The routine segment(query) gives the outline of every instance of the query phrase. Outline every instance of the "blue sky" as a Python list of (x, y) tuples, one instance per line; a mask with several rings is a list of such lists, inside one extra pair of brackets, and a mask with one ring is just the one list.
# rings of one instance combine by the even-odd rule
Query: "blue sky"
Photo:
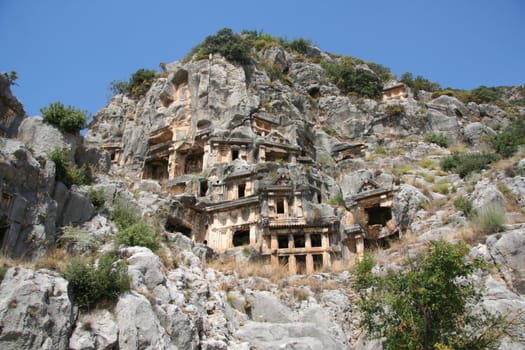
[(228, 27), (239, 33), (243, 29), (256, 30), (290, 39), (301, 37), (311, 39), (321, 50), (360, 58), (387, 66), (398, 76), (407, 71), (423, 76), (446, 87), (469, 89), (482, 85), (492, 86), (525, 84), (525, 1), (519, 0), (382, 0), (355, 1), (351, 0), (298, 1), (292, 0), (239, 1), (111, 0), (0, 0), (0, 71), (17, 71), (19, 78), (13, 90), (30, 116), (39, 114), (40, 108), (56, 100), (95, 113), (106, 104), (110, 95), (108, 87), (111, 80), (125, 80), (139, 68), (159, 69), (159, 62), (171, 62), (183, 58), (191, 48), (221, 28)]

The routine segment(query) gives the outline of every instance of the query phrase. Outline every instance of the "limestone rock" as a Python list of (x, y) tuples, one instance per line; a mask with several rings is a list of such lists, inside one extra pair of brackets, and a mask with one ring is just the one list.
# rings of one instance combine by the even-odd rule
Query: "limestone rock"
[(486, 207), (492, 206), (500, 208), (504, 208), (505, 199), (503, 195), (497, 186), (488, 179), (483, 179), (476, 183), (474, 191), (471, 195), (472, 199), (472, 204), (474, 209), (479, 210)]
[(59, 213), (60, 217), (59, 221), (61, 225), (71, 225), (69, 224), (78, 225), (87, 222), (95, 215), (95, 209), (86, 190), (77, 186), (73, 186), (67, 194), (67, 196), (62, 208), (63, 210)]
[(17, 136), (19, 126), (25, 117), (25, 112), (22, 105), (12, 93), (10, 87), (11, 83), (8, 77), (5, 73), (0, 73), (0, 137), (13, 138)]
[(54, 272), (43, 270), (35, 271), (20, 267), (13, 267), (8, 270), (0, 287), (0, 342), (4, 350), (17, 349), (27, 349), (64, 350), (68, 349), (68, 340), (73, 324), (73, 310), (71, 302), (68, 297), (67, 281)]
[(115, 318), (112, 313), (102, 308), (101, 310), (96, 310), (90, 313), (80, 315), (76, 322), (76, 327), (73, 332), (69, 341), (69, 350), (85, 350), (89, 349), (96, 350), (108, 350), (113, 349), (117, 346), (119, 330), (117, 326)]
[(334, 339), (315, 323), (264, 323), (249, 321), (237, 331), (236, 336), (250, 343), (259, 348), (266, 349), (310, 349), (314, 350), (331, 349), (350, 349), (337, 339)]
[(418, 210), (420, 209), (422, 205), (429, 202), (428, 198), (421, 193), (417, 188), (407, 184), (401, 184), (399, 190), (394, 199), (394, 203), (392, 209), (392, 213), (397, 223), (402, 231), (407, 230), (414, 219)]
[(120, 297), (115, 309), (116, 319), (119, 331), (118, 338), (118, 347), (122, 350), (133, 350), (137, 349), (154, 350), (175, 350), (178, 348), (171, 343), (168, 335), (157, 318), (147, 298), (144, 296), (135, 292), (130, 292)]
[(50, 196), (54, 183), (54, 168), (47, 165), (42, 169), (39, 163), (34, 159), (29, 151), (21, 142), (11, 139), (0, 139), (0, 190), (2, 197), (0, 208), (0, 236), (4, 238), (2, 242), (2, 249), (8, 256), (29, 258), (41, 255), (48, 244), (54, 242), (56, 230), (57, 205)]
[(479, 122), (474, 122), (466, 125), (463, 131), (464, 137), (467, 142), (473, 146), (478, 146), (482, 140), (482, 136), (485, 135), (489, 138), (497, 134), (489, 127)]
[(150, 249), (143, 247), (129, 247), (121, 249), (121, 253), (126, 259), (128, 266), (128, 274), (130, 275), (131, 279), (132, 288), (144, 292), (152, 291), (159, 285), (165, 283), (166, 277), (163, 272), (163, 266), (159, 258), (156, 254), (152, 253)]
[(35, 157), (41, 157), (46, 158), (49, 153), (56, 149), (68, 149), (69, 159), (73, 161), (77, 149), (80, 145), (82, 141), (81, 136), (63, 132), (51, 124), (45, 123), (41, 117), (32, 117), (24, 120), (20, 126), (18, 138), (28, 146), (32, 151)]
[(525, 241), (525, 229), (516, 229), (518, 230), (508, 231), (500, 235), (492, 235), (487, 238), (487, 245), (491, 255), (494, 260), (500, 267), (504, 273), (507, 281), (512, 284), (515, 289), (521, 294), (525, 294), (525, 255), (524, 251)]

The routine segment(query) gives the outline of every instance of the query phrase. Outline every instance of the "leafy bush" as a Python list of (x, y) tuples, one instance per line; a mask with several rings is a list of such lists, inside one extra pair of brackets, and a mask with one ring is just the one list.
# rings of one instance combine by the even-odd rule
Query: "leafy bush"
[(10, 85), (18, 85), (16, 82), (17, 78), (18, 80), (18, 75), (16, 71), (13, 70), (8, 73), (6, 72), (1, 73), (4, 74), (8, 80)]
[(407, 271), (401, 272), (391, 272), (384, 277), (374, 276), (371, 272), (374, 263), (367, 257), (358, 263), (354, 271), (357, 288), (361, 296), (358, 306), (362, 315), (361, 324), (370, 338), (383, 339), (385, 349), (474, 349), (496, 348), (500, 339), (509, 333), (511, 327), (507, 315), (493, 315), (478, 303), (481, 299), (481, 294), (475, 283), (469, 276), (477, 269), (484, 266), (481, 260), (467, 260), (468, 248), (465, 244), (452, 244), (440, 240), (432, 242), (429, 252), (423, 257), (412, 261)]
[(395, 78), (395, 77), (391, 72), (390, 68), (383, 66), (383, 65), (372, 62), (366, 62), (366, 64), (369, 68), (373, 70), (375, 74), (379, 77), (382, 82), (386, 82), (390, 80)]
[(145, 222), (141, 216), (139, 209), (121, 198), (119, 198), (116, 202), (110, 217), (114, 221), (118, 228), (117, 239), (117, 243), (132, 246), (143, 246), (155, 251), (159, 248), (160, 244), (159, 240), (154, 229)]
[(117, 243), (132, 246), (139, 246), (146, 247), (155, 252), (160, 246), (159, 240), (154, 229), (147, 225), (144, 221), (141, 221), (123, 229), (119, 229), (117, 236)]
[(327, 203), (334, 206), (338, 206), (345, 207), (345, 202), (343, 194), (340, 190), (335, 196), (330, 199), (329, 199)]
[(466, 216), (470, 218), (471, 217), (476, 213), (475, 209), (473, 208), (472, 201), (468, 199), (468, 198), (464, 196), (461, 196), (454, 200), (454, 205), (456, 209), (462, 211)]
[(209, 54), (219, 53), (220, 54), (229, 61), (241, 64), (248, 64), (251, 60), (251, 46), (249, 42), (233, 32), (230, 28), (223, 28), (214, 35), (207, 36), (204, 41), (190, 51), (189, 56), (194, 58), (194, 56), (198, 59), (203, 58), (207, 58)]
[(54, 125), (67, 132), (78, 132), (86, 126), (86, 122), (88, 118), (88, 112), (80, 110), (72, 106), (65, 106), (59, 101), (51, 103), (48, 107), (44, 107), (40, 109), (44, 121)]
[(285, 44), (285, 47), (304, 55), (308, 52), (309, 47), (313, 45), (312, 44), (311, 40), (306, 39), (302, 38), (297, 38)]
[(126, 265), (122, 262), (116, 263), (116, 258), (111, 255), (107, 254), (101, 256), (97, 262), (78, 258), (73, 260), (67, 265), (63, 274), (68, 283), (68, 290), (73, 299), (73, 301), (80, 309), (85, 310), (91, 309), (98, 303), (105, 300), (110, 301), (115, 301), (119, 294), (129, 290), (130, 284)]
[(115, 94), (128, 94), (134, 99), (138, 99), (144, 96), (149, 90), (154, 81), (157, 76), (157, 71), (141, 68), (132, 74), (128, 82), (120, 81), (112, 81), (110, 84), (110, 90)]
[(498, 206), (494, 205), (489, 205), (484, 207), (477, 211), (473, 218), (473, 222), (476, 229), (485, 234), (490, 234), (503, 231), (503, 225), (505, 224), (506, 218), (504, 209)]
[(86, 166), (78, 167), (68, 159), (68, 151), (66, 150), (55, 149), (47, 157), (55, 163), (55, 180), (63, 183), (69, 188), (73, 185), (84, 185), (89, 184), (92, 180)]
[(471, 97), (471, 101), (479, 104), (486, 103), (494, 103), (500, 100), (500, 94), (497, 88), (491, 87), (481, 86), (470, 91)]
[(332, 82), (344, 93), (353, 93), (370, 98), (380, 98), (382, 94), (383, 85), (380, 79), (373, 73), (364, 69), (357, 69), (349, 62), (344, 61), (340, 64), (323, 61), (321, 65), (327, 73), (330, 80)]
[(438, 83), (432, 82), (421, 76), (413, 77), (412, 73), (406, 72), (401, 75), (400, 81), (404, 83), (412, 89), (415, 94), (416, 94), (421, 90), (432, 92), (440, 89), (440, 85)]
[(490, 141), (492, 146), (497, 153), (504, 157), (509, 157), (513, 155), (518, 150), (519, 146), (525, 144), (525, 120), (519, 119), (514, 121), (509, 125), (499, 134), (493, 137)]
[(491, 163), (495, 161), (499, 158), (496, 154), (492, 153), (459, 153), (455, 152), (452, 156), (445, 157), (441, 162), (441, 166), (443, 170), (448, 171), (453, 171), (459, 174), (463, 178), (473, 172), (480, 171), (487, 168)]
[(392, 105), (387, 105), (385, 108), (385, 114), (387, 117), (391, 117), (398, 116), (405, 112), (404, 106), (399, 104), (396, 104)]
[(95, 208), (99, 210), (102, 209), (105, 203), (105, 197), (103, 188), (99, 188), (98, 190), (96, 189), (91, 189), (89, 192), (89, 197)]
[(429, 134), (431, 135), (427, 135), (425, 139), (427, 142), (436, 144), (441, 147), (446, 148), (448, 147), (448, 140), (445, 136), (441, 135), (433, 134)]
[(112, 210), (110, 214), (110, 219), (116, 223), (118, 230), (124, 229), (137, 223), (142, 220), (141, 214), (138, 208), (134, 205), (128, 201), (121, 197), (116, 199), (116, 200)]
[(243, 30), (240, 35), (247, 40), (251, 45), (253, 47), (257, 50), (262, 50), (268, 47), (275, 46), (284, 46), (287, 41), (283, 38), (279, 37), (275, 37), (269, 34), (256, 31), (252, 30)]

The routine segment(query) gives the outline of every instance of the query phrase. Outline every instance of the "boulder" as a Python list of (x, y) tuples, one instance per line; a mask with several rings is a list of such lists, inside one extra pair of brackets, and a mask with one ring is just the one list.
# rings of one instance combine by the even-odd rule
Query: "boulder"
[(128, 273), (131, 279), (132, 288), (144, 292), (153, 291), (158, 285), (165, 284), (166, 278), (163, 271), (164, 267), (159, 257), (149, 249), (144, 247), (127, 247), (120, 250), (121, 255), (125, 257), (128, 268)]
[(397, 193), (394, 198), (394, 201), (392, 209), (392, 213), (398, 226), (402, 232), (405, 232), (410, 226), (413, 220), (417, 217), (416, 213), (427, 203), (429, 203), (429, 199), (417, 188), (407, 184), (401, 184)]
[(490, 235), (487, 239), (487, 245), (493, 259), (498, 265), (504, 274), (506, 280), (521, 294), (525, 294), (525, 229), (521, 228), (513, 231), (508, 231), (503, 234)]
[(5, 350), (15, 349), (56, 350), (68, 350), (68, 340), (71, 333), (73, 322), (73, 309), (72, 304), (68, 297), (67, 281), (56, 273), (46, 270), (33, 270), (21, 267), (12, 267), (7, 272), (0, 286), (0, 338), (1, 348)]
[(69, 341), (69, 350), (85, 350), (89, 349), (96, 350), (110, 350), (116, 348), (118, 341), (119, 330), (113, 314), (107, 310), (101, 309), (85, 314), (81, 314), (77, 320), (76, 327), (73, 332)]
[(492, 183), (490, 179), (484, 178), (476, 183), (473, 193), (471, 194), (472, 204), (474, 209), (479, 210), (483, 208), (493, 206), (499, 208), (505, 208), (505, 199), (502, 193), (498, 188), (496, 184)]
[(121, 350), (134, 350), (138, 349), (151, 350), (177, 350), (176, 346), (172, 344), (168, 335), (160, 323), (153, 310), (148, 299), (144, 296), (135, 292), (130, 292), (120, 297), (115, 309), (116, 319), (119, 331), (118, 338), (118, 348)]
[(236, 336), (243, 341), (249, 342), (252, 346), (263, 349), (311, 349), (309, 350), (349, 349), (349, 346), (328, 334), (324, 328), (320, 328), (315, 322), (303, 323), (299, 322), (291, 323), (273, 323), (249, 321), (236, 332)]
[(86, 222), (92, 219), (95, 214), (95, 209), (92, 202), (89, 197), (88, 192), (82, 188), (74, 185), (69, 191), (66, 196), (66, 199), (63, 205), (62, 209), (59, 213), (59, 221), (61, 225), (78, 225)]
[(487, 126), (479, 122), (475, 122), (469, 124), (464, 127), (463, 132), (464, 137), (466, 142), (473, 146), (479, 146), (482, 140), (482, 136), (493, 136), (496, 134), (494, 130)]
[(56, 127), (43, 121), (42, 117), (32, 117), (24, 120), (21, 124), (19, 128), (18, 138), (28, 146), (32, 151), (34, 156), (46, 158), (49, 153), (56, 149), (67, 149), (70, 161), (74, 161), (75, 154), (82, 141), (82, 136), (63, 132)]

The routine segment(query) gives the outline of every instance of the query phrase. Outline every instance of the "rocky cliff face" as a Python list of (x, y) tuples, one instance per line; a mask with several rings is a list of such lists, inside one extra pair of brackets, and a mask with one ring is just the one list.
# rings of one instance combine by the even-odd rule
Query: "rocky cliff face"
[[(301, 55), (273, 45), (258, 52), (252, 64), (233, 64), (216, 53), (203, 60), (169, 63), (142, 99), (118, 93), (93, 119), (84, 138), (65, 134), (37, 118), (3, 123), (0, 156), (0, 237), (5, 254), (34, 261), (55, 246), (65, 224), (75, 226), (90, 238), (70, 242), (69, 251), (88, 255), (87, 242), (100, 251), (113, 250), (127, 266), (133, 290), (120, 296), (112, 311), (101, 309), (81, 312), (72, 305), (66, 282), (58, 273), (36, 266), (8, 268), (0, 287), (0, 340), (7, 348), (36, 349), (302, 349), (380, 349), (380, 343), (363, 341), (349, 267), (362, 250), (391, 243), (392, 238), (402, 237), (391, 248), (376, 251), (380, 271), (402, 268), (398, 265), (405, 254), (415, 255), (429, 239), (474, 239), (467, 216), (451, 204), (458, 195), (467, 195), (478, 210), (494, 202), (506, 208), (508, 221), (505, 230), (472, 247), (472, 253), (498, 265), (497, 274), (478, 276), (487, 288), (485, 302), (493, 311), (525, 310), (522, 245), (525, 233), (523, 213), (523, 160), (509, 160), (513, 172), (493, 169), (466, 179), (436, 169), (440, 158), (451, 154), (451, 150), (423, 140), (429, 134), (445, 135), (451, 144), (478, 149), (488, 148), (487, 138), (499, 127), (525, 115), (524, 108), (512, 115), (497, 106), (462, 102), (451, 96), (434, 97), (422, 91), (386, 89), (383, 101), (344, 95), (330, 80), (318, 61), (338, 62), (339, 58), (312, 47)], [(159, 256), (147, 248), (119, 246), (115, 243), (116, 228), (109, 215), (114, 205), (123, 198), (139, 210), (145, 219), (155, 223), (164, 242)], [(97, 175), (94, 185), (68, 187), (55, 180), (55, 164), (45, 158), (54, 148), (67, 148), (70, 161), (90, 166)], [(2, 109), (18, 115), (24, 110), (2, 89)], [(88, 196), (93, 191), (101, 193), (104, 203), (97, 210)], [(501, 349), (521, 347), (525, 342), (521, 334), (516, 341), (502, 344)], [(287, 271), (276, 272), (283, 262)]]

